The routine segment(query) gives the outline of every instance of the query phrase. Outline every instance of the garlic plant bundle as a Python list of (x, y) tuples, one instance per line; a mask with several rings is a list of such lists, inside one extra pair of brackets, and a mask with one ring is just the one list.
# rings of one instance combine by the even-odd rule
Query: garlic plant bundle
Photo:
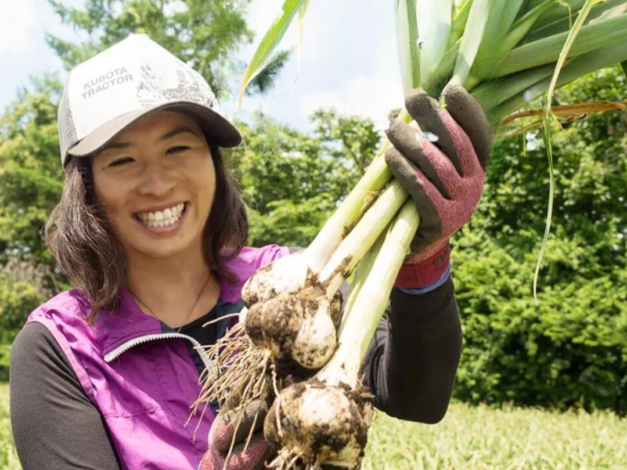
[[(295, 262), (285, 260), (264, 270), (272, 276), (255, 275), (244, 289), (247, 306), (257, 316), (236, 332), (263, 360), (245, 362), (247, 353), (232, 356), (234, 350), (226, 348), (217, 363), (226, 375), (212, 376), (224, 394), (209, 393), (206, 397), (246, 396), (261, 386), (249, 377), (224, 380), (231, 365), (241, 373), (248, 365), (265, 374), (277, 372), (270, 358), (283, 355), (316, 367), (327, 362), (314, 378), (298, 384), (273, 377), (273, 389), (277, 397), (265, 421), (266, 438), (280, 450), (271, 467), (284, 470), (295, 468), (318, 469), (326, 462), (348, 469), (357, 469), (361, 464), (372, 407), (359, 382), (359, 369), (420, 219), (412, 200), (400, 209), (408, 195), (391, 178), (382, 156), (391, 144), (387, 140), (356, 187), (339, 207), (300, 260), (307, 260), (290, 272), (282, 267)], [(567, 84), (586, 74), (627, 61), (627, 0), (389, 0), (395, 12), (404, 91), (422, 87), (436, 99), (448, 83), (462, 84), (477, 99), (498, 133), (506, 134), (507, 117), (548, 92), (550, 105), (553, 88)], [(248, 84), (267, 64), (296, 15), (302, 20), (312, 0), (286, 0), (281, 13), (261, 42), (243, 77), (239, 100)], [(333, 340), (329, 321), (294, 321), (285, 310), (300, 312), (332, 312), (321, 299), (331, 300), (342, 282), (363, 258), (352, 289)], [(297, 337), (317, 337), (327, 335), (320, 350), (300, 354), (293, 349)], [(369, 238), (357, 229), (368, 219)], [(397, 118), (409, 124), (411, 118), (404, 109)], [(313, 293), (319, 300), (310, 307), (303, 306)], [(338, 343), (331, 358), (327, 358), (328, 344)], [(369, 218), (376, 206), (382, 219)], [(303, 328), (317, 329), (315, 334), (301, 332)], [(375, 242), (388, 226), (387, 236)], [(280, 335), (289, 330), (289, 341)], [(374, 203), (371, 194), (380, 194)]]
[[(241, 408), (252, 401), (261, 398), (267, 390), (280, 391), (286, 375), (309, 376), (328, 362), (338, 347), (337, 334), (341, 313), (340, 287), (388, 225), (408, 196), (400, 184), (394, 180), (382, 190), (375, 202), (364, 207), (363, 200), (367, 191), (371, 191), (374, 187), (371, 183), (364, 188), (356, 187), (353, 207), (336, 212), (309, 247), (305, 251), (282, 258), (259, 270), (248, 280), (243, 289), (247, 309), (240, 317), (240, 322), (214, 345), (206, 348), (208, 354), (214, 358), (214, 368), (204, 371), (202, 394), (193, 406), (196, 411), (201, 404), (218, 401), (224, 409)], [(290, 277), (290, 270), (300, 263), (294, 278)]]
[(304, 467), (308, 470), (315, 470), (325, 463), (348, 469), (359, 468), (367, 441), (367, 430), (372, 420), (372, 398), (360, 383), (359, 371), (369, 344), (378, 323), (383, 314), (394, 282), (419, 223), (419, 217), (413, 200), (405, 203), (388, 229), (373, 246), (357, 272), (355, 283), (348, 302), (350, 309), (344, 312), (340, 328), (340, 344), (332, 359), (310, 380), (292, 385), (281, 391), (267, 415), (264, 425), (265, 438), (278, 449), (278, 456), (272, 463), (272, 468), (283, 470)]

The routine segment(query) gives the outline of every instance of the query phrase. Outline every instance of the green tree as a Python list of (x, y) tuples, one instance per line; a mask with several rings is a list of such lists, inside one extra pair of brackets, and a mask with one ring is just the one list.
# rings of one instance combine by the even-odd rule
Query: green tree
[(0, 263), (3, 263), (8, 255), (25, 254), (29, 253), (42, 260), (47, 260), (48, 256), (42, 242), (42, 231), (48, 215), (61, 193), (63, 174), (60, 163), (56, 115), (62, 87), (54, 76), (46, 76), (34, 83), (32, 90), (22, 90), (17, 99), (12, 102), (0, 118)]
[(307, 246), (340, 201), (358, 181), (364, 168), (373, 158), (382, 136), (375, 130), (372, 121), (354, 116), (340, 117), (333, 111), (318, 111), (311, 117), (315, 132), (309, 135), (277, 123), (262, 114), (257, 114), (251, 125), (241, 123), (239, 127), (244, 137), (244, 144), (232, 152), (237, 177), (241, 181), (245, 199), (248, 204), (251, 224), (250, 243), (255, 246), (273, 243), (294, 246)]
[(146, 34), (203, 75), (219, 96), (224, 89), (234, 66), (233, 55), (241, 43), (252, 39), (252, 32), (248, 29), (243, 14), (243, 7), (249, 2), (232, 2), (220, 0), (187, 0), (183, 2), (168, 0), (87, 0), (82, 8), (64, 6), (63, 1), (49, 0), (64, 24), (87, 34), (88, 38), (78, 45), (49, 34), (45, 35), (47, 43), (56, 51), (68, 70), (133, 33), (142, 33)]
[[(544, 147), (525, 151), (523, 136), (498, 144), (493, 153), (484, 198), (470, 225), (454, 241), (454, 274), (465, 331), (465, 348), (455, 394), (461, 399), (497, 403), (512, 401), (519, 404), (567, 407), (579, 405), (627, 411), (627, 310), (625, 282), (627, 273), (627, 136), (627, 112), (607, 112), (569, 125), (557, 138), (554, 146), (557, 186), (551, 236), (539, 282), (539, 303), (535, 304), (532, 293), (532, 280), (545, 222), (548, 193), (548, 165)], [(618, 69), (598, 73), (567, 88), (560, 93), (559, 100), (565, 102), (600, 100), (616, 101), (625, 99), (625, 78)]]
[[(87, 38), (79, 45), (50, 34), (46, 34), (46, 41), (57, 53), (68, 70), (133, 33), (146, 34), (203, 75), (219, 98), (224, 96), (235, 83), (230, 81), (235, 75), (240, 76), (245, 66), (233, 56), (241, 44), (252, 40), (253, 34), (246, 24), (244, 14), (250, 0), (235, 2), (220, 0), (87, 0), (83, 7), (68, 7), (60, 0), (48, 0), (63, 22), (77, 31), (83, 32)], [(263, 93), (273, 86), (276, 77), (289, 59), (289, 53), (284, 51), (275, 56), (270, 67), (253, 80), (249, 93)]]
[(10, 355), (10, 347), (17, 333), (24, 323), (26, 315), (51, 297), (52, 292), (48, 287), (51, 277), (48, 269), (42, 268), (35, 256), (30, 255), (10, 258), (0, 269), (0, 381), (8, 380), (8, 375)]

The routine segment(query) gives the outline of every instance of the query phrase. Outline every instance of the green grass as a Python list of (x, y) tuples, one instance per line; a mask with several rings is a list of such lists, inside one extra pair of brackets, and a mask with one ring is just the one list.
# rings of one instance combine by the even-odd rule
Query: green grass
[[(627, 419), (621, 419), (610, 413), (560, 413), (518, 408), (492, 409), (484, 406), (474, 407), (461, 404), (452, 404), (444, 421), (432, 426), (401, 422), (378, 414), (370, 434), (370, 441), (363, 470), (587, 470), (627, 470)], [(8, 384), (0, 384), (0, 470), (20, 470), (10, 432), (8, 409)]]
[(10, 426), (9, 409), (9, 389), (8, 384), (0, 383), (0, 470), (20, 470), (21, 468), (13, 443)]
[(443, 422), (433, 426), (401, 422), (379, 414), (371, 432), (364, 470), (533, 470), (627, 470), (627, 421), (609, 413), (556, 413), (532, 409), (508, 408), (499, 410), (482, 406), (476, 407), (460, 404), (452, 404)]

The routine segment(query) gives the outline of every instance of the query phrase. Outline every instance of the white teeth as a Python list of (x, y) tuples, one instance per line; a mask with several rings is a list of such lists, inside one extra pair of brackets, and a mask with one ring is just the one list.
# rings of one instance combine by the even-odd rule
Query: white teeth
[(153, 227), (166, 227), (175, 223), (179, 220), (185, 207), (185, 203), (181, 203), (176, 206), (160, 211), (142, 213), (138, 213), (137, 216), (145, 225)]

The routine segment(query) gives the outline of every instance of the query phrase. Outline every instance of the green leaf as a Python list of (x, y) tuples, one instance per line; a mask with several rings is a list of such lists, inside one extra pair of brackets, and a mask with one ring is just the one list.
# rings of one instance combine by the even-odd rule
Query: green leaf
[(416, 0), (395, 0), (396, 24), (398, 46), (404, 92), (406, 93), (410, 90), (416, 88), (421, 85), (420, 68), (420, 56), (421, 52), (418, 43), (419, 35), (416, 5)]
[[(501, 23), (508, 26), (493, 33), (492, 40), (482, 45), (473, 68), (472, 73), (474, 78), (480, 80), (494, 75), (496, 69), (502, 60), (525, 36), (539, 17), (558, 0), (544, 0), (544, 1), (526, 13), (512, 24), (513, 16), (518, 13), (513, 10), (506, 11), (502, 18), (494, 23)], [(515, 8), (515, 5), (511, 4), (509, 5)]]
[(498, 79), (485, 81), (472, 91), (472, 95), (478, 101), (489, 116), (491, 117), (491, 110), (512, 98), (524, 92), (534, 85), (551, 76), (554, 70), (554, 65), (550, 64), (545, 66), (536, 68), (509, 76)]
[(449, 41), (454, 5), (454, 0), (417, 0), (418, 22), (418, 29), (420, 32), (421, 51), (420, 60), (420, 72), (422, 81), (428, 81), (431, 75), (438, 65), (445, 52)]
[[(569, 33), (565, 32), (554, 36), (527, 44), (512, 50), (497, 68), (497, 76), (503, 76), (549, 63), (555, 62), (560, 53)], [(627, 15), (623, 14), (619, 16), (592, 23), (582, 27), (576, 41), (569, 50), (571, 58), (612, 44), (624, 46), (627, 41)]]
[(451, 32), (449, 40), (449, 48), (453, 46), (462, 36), (464, 32), (468, 19), (473, 0), (466, 0), (458, 9), (452, 24)]
[(461, 39), (459, 50), (457, 54), (453, 80), (461, 84), (465, 83), (469, 75), (476, 56), (482, 43), (486, 27), (489, 17), (493, 0), (475, 0), (470, 9), (469, 16), (464, 33)]
[(254, 54), (244, 74), (239, 92), (238, 105), (241, 106), (244, 92), (249, 83), (262, 71), (272, 58), (275, 51), (294, 18), (299, 11), (309, 3), (309, 0), (286, 0), (282, 8), (282, 13), (274, 22), (265, 35)]
[[(572, 82), (588, 74), (605, 68), (612, 67), (627, 60), (627, 48), (619, 47), (614, 44), (577, 57), (566, 64), (562, 70), (558, 82), (559, 87)], [(517, 111), (546, 92), (550, 84), (551, 70), (554, 70), (554, 64), (540, 68), (540, 70), (547, 72), (545, 78), (528, 87), (519, 90), (518, 94), (508, 99), (501, 104), (487, 111), (491, 120), (497, 121)], [(503, 83), (506, 89), (507, 83), (511, 80), (510, 86), (515, 86), (514, 82), (518, 80), (525, 80), (525, 74), (543, 73), (536, 70), (532, 70), (526, 73), (507, 78), (500, 82), (496, 80), (488, 85), (491, 89), (478, 88), (482, 95), (486, 96), (491, 92), (497, 94), (502, 92), (498, 83)]]
[(621, 65), (622, 69), (625, 74), (626, 78), (627, 76), (627, 61), (625, 61), (621, 63)]
[[(565, 17), (538, 28), (536, 26), (538, 22), (535, 23), (530, 33), (526, 35), (521, 44), (531, 43), (537, 40), (549, 37), (569, 30), (572, 25), (572, 17)], [(589, 15), (586, 21), (590, 22), (596, 18), (600, 17), (603, 13), (618, 6), (627, 5), (627, 0), (609, 0), (594, 6)]]
[(537, 295), (537, 283), (550, 232), (553, 208), (555, 187), (555, 181), (553, 163), (552, 135), (551, 128), (554, 117), (552, 111), (552, 103), (555, 90), (558, 84), (560, 73), (578, 36), (591, 9), (596, 0), (587, 0), (569, 34), (565, 44), (560, 54), (544, 103), (543, 127), (549, 165), (550, 185), (549, 201), (547, 211), (546, 226), (534, 274), (533, 290), (536, 303), (538, 302)]
[(547, 10), (559, 0), (546, 0), (534, 8), (518, 19), (509, 32), (506, 39), (504, 49), (509, 51), (521, 42), (526, 36), (541, 15)]
[(463, 84), (470, 90), (477, 83), (473, 77), (469, 80), (475, 61), (498, 61), (502, 58), (501, 46), (523, 3), (523, 0), (510, 0), (506, 2), (497, 0), (476, 0), (472, 5), (465, 31), (462, 37), (454, 74), (454, 79)]
[(586, 0), (560, 0), (559, 2), (539, 18), (534, 28), (539, 28), (555, 21), (565, 19), (570, 20), (570, 24), (572, 24), (572, 19), (576, 17), (577, 13), (580, 11)]

